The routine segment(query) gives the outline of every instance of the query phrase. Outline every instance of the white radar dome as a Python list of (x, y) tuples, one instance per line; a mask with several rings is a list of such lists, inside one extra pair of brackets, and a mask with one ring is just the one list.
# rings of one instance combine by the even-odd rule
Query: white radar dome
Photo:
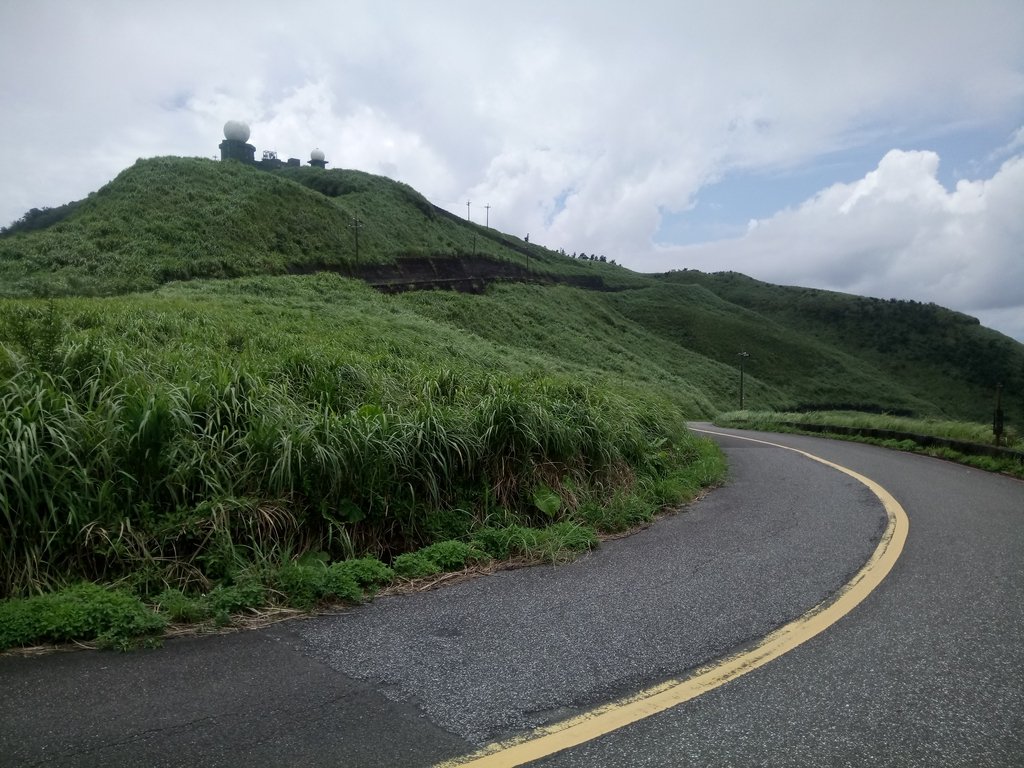
[(317, 148), (312, 151), (310, 156), (311, 160), (316, 161), (321, 161), (325, 160), (325, 153), (318, 148)]
[(231, 120), (224, 124), (224, 135), (226, 139), (234, 141), (247, 142), (250, 136), (250, 128), (245, 122)]

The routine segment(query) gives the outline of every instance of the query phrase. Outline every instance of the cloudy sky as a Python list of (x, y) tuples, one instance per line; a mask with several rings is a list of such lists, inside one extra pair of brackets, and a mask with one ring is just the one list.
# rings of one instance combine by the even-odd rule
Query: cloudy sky
[(354, 0), (271, 2), (0, 0), (0, 137), (5, 155), (0, 180), (0, 226), (30, 209), (83, 198), (140, 157), (169, 154), (214, 157), (228, 118), (249, 122), (255, 147), (306, 159), (314, 146), (324, 150), (330, 165), (385, 174), (411, 184), (439, 205), (482, 222), (487, 204), (492, 226), (554, 248), (601, 253), (641, 272), (673, 269), (736, 270), (767, 281), (939, 303), (978, 316), (986, 324), (1024, 341), (1024, 4), (1019, 0), (719, 0), (556, 0), (495, 3), (484, 0)]

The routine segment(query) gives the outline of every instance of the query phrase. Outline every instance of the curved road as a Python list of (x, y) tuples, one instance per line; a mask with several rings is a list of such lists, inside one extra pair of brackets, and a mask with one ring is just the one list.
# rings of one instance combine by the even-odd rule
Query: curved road
[[(506, 571), (433, 592), (380, 600), (355, 610), (252, 632), (168, 642), (163, 649), (135, 654), (71, 653), (32, 658), (0, 657), (0, 765), (247, 765), (429, 766), (576, 715), (706, 664), (798, 617), (840, 589), (872, 553), (887, 520), (878, 499), (854, 479), (789, 451), (721, 436), (730, 460), (730, 481), (688, 510), (628, 539), (613, 541), (571, 565)], [(942, 462), (857, 444), (803, 437), (758, 435), (820, 456), (872, 478), (895, 496), (910, 515), (910, 537), (892, 572), (862, 604), (835, 625), (778, 660), (691, 701), (531, 764), (549, 766), (805, 765), (1024, 766), (1024, 483)]]
[[(1024, 483), (931, 459), (856, 444), (778, 434), (768, 439), (805, 450), (852, 468), (880, 483), (898, 498), (912, 520), (904, 553), (885, 582), (855, 611), (830, 630), (768, 666), (688, 704), (577, 749), (534, 763), (539, 766), (630, 765), (899, 766), (1024, 766)], [(767, 449), (719, 437), (731, 456)]]

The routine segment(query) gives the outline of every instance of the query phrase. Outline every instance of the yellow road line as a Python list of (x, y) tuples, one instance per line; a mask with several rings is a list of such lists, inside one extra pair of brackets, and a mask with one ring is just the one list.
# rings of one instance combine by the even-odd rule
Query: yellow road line
[(708, 430), (693, 429), (699, 432), (759, 443), (792, 451), (851, 476), (869, 488), (881, 501), (887, 513), (888, 523), (877, 547), (865, 564), (840, 591), (802, 616), (767, 635), (755, 646), (700, 668), (684, 678), (667, 682), (561, 722), (537, 729), (522, 738), (490, 745), (474, 754), (440, 764), (437, 768), (509, 768), (526, 764), (583, 743), (686, 702), (764, 665), (819, 634), (851, 611), (869, 595), (889, 573), (902, 552), (909, 529), (909, 521), (905, 511), (892, 495), (876, 482), (852, 470), (809, 453), (777, 443)]

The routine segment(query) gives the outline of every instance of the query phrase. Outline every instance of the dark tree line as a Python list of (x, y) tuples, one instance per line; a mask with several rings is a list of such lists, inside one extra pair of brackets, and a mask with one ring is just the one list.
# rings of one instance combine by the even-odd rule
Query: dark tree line
[(608, 260), (605, 255), (590, 254), (590, 256), (584, 252), (578, 254), (574, 252), (570, 255), (563, 249), (559, 252), (564, 256), (574, 259), (585, 260), (594, 262), (616, 264), (615, 259)]
[(80, 205), (82, 201), (75, 201), (56, 207), (33, 208), (26, 212), (23, 216), (6, 227), (0, 228), (0, 236), (5, 236), (44, 229), (58, 223), (67, 217)]

